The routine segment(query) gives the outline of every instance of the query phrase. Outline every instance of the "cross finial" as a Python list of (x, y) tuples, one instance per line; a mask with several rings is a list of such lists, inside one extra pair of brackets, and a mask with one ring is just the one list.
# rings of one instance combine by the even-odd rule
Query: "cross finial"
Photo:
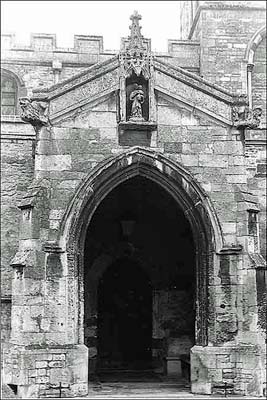
[(132, 22), (131, 26), (130, 27), (130, 35), (128, 49), (135, 50), (135, 52), (138, 48), (139, 50), (143, 49), (143, 37), (141, 33), (141, 26), (139, 25), (139, 21), (142, 18), (140, 14), (136, 11), (134, 11), (130, 18)]
[(134, 21), (135, 20), (141, 20), (142, 18), (140, 14), (137, 13), (139, 12), (135, 10), (133, 14), (134, 15), (131, 15), (130, 19), (131, 19), (133, 23)]

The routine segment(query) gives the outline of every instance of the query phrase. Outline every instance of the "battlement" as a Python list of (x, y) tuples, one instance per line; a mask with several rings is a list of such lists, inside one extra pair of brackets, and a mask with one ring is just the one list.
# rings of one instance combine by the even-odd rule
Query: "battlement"
[(57, 47), (57, 42), (55, 34), (49, 34), (35, 33), (31, 34), (30, 39), (30, 45), (28, 46), (17, 44), (16, 37), (14, 33), (5, 33), (1, 35), (1, 42), (2, 50), (15, 50), (19, 51), (40, 52), (47, 52), (84, 53), (99, 54), (104, 52), (103, 47), (103, 36), (85, 35), (74, 35), (74, 44), (73, 48), (67, 48)]
[[(118, 43), (118, 49), (114, 50), (104, 50), (103, 40), (103, 36), (87, 35), (74, 35), (74, 46), (70, 48), (57, 47), (57, 39), (55, 34), (45, 34), (37, 33), (31, 34), (30, 41), (30, 45), (27, 46), (16, 42), (16, 37), (14, 33), (5, 33), (1, 35), (2, 57), (2, 63), (14, 63), (41, 64), (52, 63), (54, 69), (61, 69), (62, 65), (69, 66), (88, 66), (108, 59), (114, 56), (121, 50), (125, 49), (129, 41), (128, 37), (121, 38), (121, 43)], [(155, 56), (163, 60), (194, 72), (198, 73), (199, 69), (199, 42), (190, 40), (168, 40), (168, 52), (164, 53), (160, 52), (154, 52)], [(151, 52), (151, 39), (143, 38), (144, 44), (147, 50)], [(58, 62), (59, 67), (55, 66)]]

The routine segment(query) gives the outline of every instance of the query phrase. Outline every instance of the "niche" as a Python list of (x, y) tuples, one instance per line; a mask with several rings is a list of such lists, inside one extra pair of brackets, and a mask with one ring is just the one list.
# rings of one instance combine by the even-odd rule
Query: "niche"
[[(148, 81), (143, 77), (142, 73), (138, 76), (133, 72), (129, 78), (126, 78), (126, 117), (127, 121), (132, 121), (136, 122), (149, 121), (149, 100)], [(139, 94), (138, 101), (133, 99)]]

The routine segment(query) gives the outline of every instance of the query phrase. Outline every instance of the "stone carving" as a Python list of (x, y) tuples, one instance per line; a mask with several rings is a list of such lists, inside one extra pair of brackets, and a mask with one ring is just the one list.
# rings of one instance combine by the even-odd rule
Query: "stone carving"
[(142, 73), (145, 79), (149, 79), (151, 75), (150, 72), (150, 67), (152, 64), (152, 57), (149, 51), (148, 52), (144, 43), (144, 39), (141, 33), (141, 28), (139, 24), (141, 17), (136, 10), (133, 15), (129, 18), (133, 21), (130, 27), (130, 33), (129, 42), (124, 51), (120, 52), (119, 58), (120, 60), (122, 76), (126, 77), (130, 77), (133, 72), (138, 76)]
[(142, 89), (142, 85), (138, 85), (136, 82), (134, 85), (134, 89), (130, 94), (130, 101), (132, 102), (132, 106), (131, 111), (130, 120), (137, 121), (144, 121), (143, 115), (142, 112), (142, 105), (144, 102), (145, 97), (144, 96), (144, 92)]
[(50, 105), (50, 119), (52, 122), (56, 118), (61, 117), (66, 114), (70, 115), (69, 114), (99, 97), (109, 93), (118, 89), (119, 85), (118, 69), (113, 69), (113, 70), (99, 77), (96, 77), (78, 87), (73, 87), (73, 89), (64, 93), (57, 97), (51, 100)]
[(170, 64), (166, 63), (161, 60), (155, 59), (154, 62), (154, 69), (167, 75), (172, 77), (177, 80), (186, 84), (193, 87), (199, 91), (206, 93), (210, 96), (211, 95), (225, 102), (230, 104), (234, 102), (235, 98), (228, 92), (217, 85), (208, 81), (203, 78), (196, 75), (177, 66), (171, 66)]
[(234, 106), (233, 105), (232, 113), (232, 117), (234, 126), (238, 128), (247, 128), (254, 129), (258, 127), (260, 123), (260, 119), (262, 114), (262, 109), (259, 107), (252, 109), (246, 104), (238, 104)]
[(80, 87), (93, 80), (98, 76), (105, 76), (106, 74), (115, 70), (119, 67), (118, 58), (117, 56), (113, 58), (101, 63), (93, 65), (85, 71), (82, 72), (73, 77), (72, 78), (48, 88), (41, 88), (43, 89), (34, 90), (34, 97), (41, 100), (49, 100), (56, 97), (68, 92), (78, 87)]
[(48, 103), (39, 101), (32, 100), (26, 97), (24, 98), (20, 98), (19, 101), (22, 110), (21, 117), (22, 120), (31, 124), (35, 127), (39, 127), (45, 125), (47, 125), (49, 121), (48, 118)]

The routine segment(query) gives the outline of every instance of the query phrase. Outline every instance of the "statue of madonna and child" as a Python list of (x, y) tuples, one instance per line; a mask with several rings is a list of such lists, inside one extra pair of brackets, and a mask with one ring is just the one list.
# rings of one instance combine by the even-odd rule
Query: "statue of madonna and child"
[(131, 109), (130, 120), (131, 121), (144, 121), (144, 119), (142, 109), (142, 103), (143, 105), (145, 99), (145, 95), (141, 85), (136, 84), (135, 82), (133, 91), (130, 93), (130, 97), (129, 98), (132, 103)]

